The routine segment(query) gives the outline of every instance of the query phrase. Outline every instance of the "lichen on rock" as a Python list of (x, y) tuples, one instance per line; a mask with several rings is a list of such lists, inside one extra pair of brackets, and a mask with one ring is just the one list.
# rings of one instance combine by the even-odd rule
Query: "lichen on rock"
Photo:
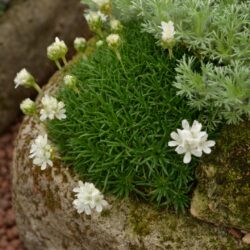
[(203, 164), (197, 168), (197, 174), (198, 184), (194, 193), (191, 205), (191, 213), (197, 218), (219, 225), (227, 227), (232, 227), (247, 231), (250, 231), (250, 208), (249, 204), (250, 192), (250, 122), (243, 122), (237, 126), (226, 126), (218, 139), (216, 148), (214, 152), (204, 160)]

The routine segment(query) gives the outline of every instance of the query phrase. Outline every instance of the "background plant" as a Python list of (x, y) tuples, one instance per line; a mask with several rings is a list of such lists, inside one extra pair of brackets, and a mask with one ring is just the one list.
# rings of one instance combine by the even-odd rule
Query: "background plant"
[(142, 31), (152, 34), (157, 40), (157, 44), (160, 45), (161, 33), (160, 21), (173, 21), (176, 28), (176, 33), (175, 38), (178, 44), (184, 46), (194, 54), (196, 59), (202, 63), (202, 69), (199, 71), (194, 71), (192, 65), (193, 59), (183, 58), (177, 66), (177, 70), (178, 74), (175, 85), (178, 89), (178, 94), (189, 98), (188, 104), (194, 108), (201, 111), (205, 114), (215, 113), (212, 126), (224, 121), (228, 123), (237, 123), (243, 119), (250, 119), (250, 100), (249, 96), (250, 82), (249, 76), (250, 44), (250, 14), (249, 10), (250, 6), (250, 1), (228, 0), (221, 1), (213, 0), (189, 0), (185, 1), (177, 0), (130, 0), (114, 0), (114, 5), (126, 19), (133, 19), (135, 14), (141, 19), (142, 25)]

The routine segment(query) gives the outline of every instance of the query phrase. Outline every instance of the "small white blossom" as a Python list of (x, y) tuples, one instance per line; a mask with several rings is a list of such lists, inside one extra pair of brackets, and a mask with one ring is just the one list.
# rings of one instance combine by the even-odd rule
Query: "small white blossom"
[(173, 40), (175, 34), (174, 23), (171, 21), (167, 22), (167, 23), (163, 21), (161, 22), (162, 34), (162, 40), (163, 42), (167, 42), (167, 43)]
[(52, 148), (48, 143), (48, 139), (46, 133), (44, 136), (40, 135), (35, 139), (31, 145), (30, 154), (29, 158), (33, 158), (33, 164), (41, 167), (41, 170), (45, 170), (47, 167), (48, 166), (52, 167), (53, 165), (53, 163), (51, 159), (52, 157)]
[(194, 121), (191, 128), (187, 120), (183, 120), (182, 123), (183, 130), (177, 129), (177, 134), (176, 132), (172, 132), (170, 136), (174, 140), (167, 143), (171, 147), (176, 147), (175, 151), (179, 154), (185, 154), (184, 157), (183, 162), (187, 164), (191, 161), (191, 156), (193, 155), (197, 157), (201, 157), (203, 152), (207, 154), (211, 153), (211, 149), (209, 149), (215, 145), (215, 141), (211, 140), (207, 141), (208, 135), (205, 131), (201, 131), (202, 127), (202, 124), (197, 121)]
[(66, 54), (68, 51), (68, 49), (64, 41), (61, 40), (57, 37), (56, 37), (54, 42), (49, 46), (48, 45), (47, 51), (47, 55), (50, 60), (54, 61), (58, 61), (60, 59), (64, 58)]
[(110, 0), (91, 0), (100, 7), (104, 6), (108, 4), (110, 4)]
[(20, 105), (20, 108), (25, 115), (33, 115), (36, 111), (36, 106), (35, 102), (30, 99), (31, 98), (26, 98), (25, 101), (24, 99)]
[(120, 21), (116, 19), (112, 19), (110, 22), (110, 27), (112, 32), (119, 32), (121, 31), (123, 27)]
[(41, 121), (45, 121), (47, 119), (51, 120), (56, 118), (60, 120), (67, 118), (65, 112), (67, 111), (63, 108), (65, 107), (64, 103), (60, 101), (58, 102), (56, 98), (46, 95), (42, 98), (41, 104), (42, 102), (42, 108), (40, 111), (40, 119)]
[(34, 87), (35, 83), (35, 80), (33, 76), (24, 68), (25, 69), (23, 69), (19, 72), (17, 74), (14, 80), (15, 85), (15, 89), (16, 88), (20, 86), (23, 86), (28, 88), (30, 87)]
[(93, 31), (97, 31), (97, 30), (102, 28), (103, 24), (107, 21), (108, 16), (104, 15), (103, 13), (99, 11), (95, 12), (93, 11), (89, 11), (86, 15), (85, 13), (85, 17), (88, 23), (91, 30)]
[(119, 46), (121, 42), (121, 40), (120, 35), (116, 34), (110, 34), (106, 39), (108, 46), (114, 49), (118, 47), (119, 47)]
[(102, 212), (103, 208), (107, 206), (109, 204), (108, 203), (104, 198), (103, 194), (91, 183), (84, 183), (80, 180), (78, 184), (79, 186), (73, 189), (73, 192), (75, 192), (76, 199), (73, 201), (73, 205), (79, 214), (80, 213), (86, 213), (87, 215), (91, 215), (93, 209), (94, 210), (95, 209), (98, 213)]
[(68, 87), (75, 87), (77, 80), (78, 79), (74, 76), (70, 75), (65, 75), (63, 80), (64, 84)]
[(76, 39), (75, 37), (74, 43), (74, 47), (76, 50), (76, 51), (80, 52), (84, 52), (86, 48), (86, 39), (82, 37), (77, 37)]

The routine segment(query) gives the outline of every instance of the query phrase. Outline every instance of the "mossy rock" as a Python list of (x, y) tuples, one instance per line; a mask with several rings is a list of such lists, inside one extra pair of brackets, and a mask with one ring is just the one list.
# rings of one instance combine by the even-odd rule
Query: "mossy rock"
[(237, 126), (226, 126), (217, 141), (217, 145), (214, 151), (197, 170), (197, 174), (198, 184), (195, 190), (191, 204), (191, 213), (198, 218), (221, 226), (232, 227), (247, 231), (250, 231), (250, 208), (249, 204), (250, 196), (250, 122), (243, 122)]
[[(177, 215), (166, 210), (159, 211), (146, 204), (136, 203), (131, 200), (115, 201), (113, 197), (106, 197), (110, 205), (110, 209), (100, 214), (94, 214), (90, 217), (84, 214), (78, 215), (72, 204), (74, 197), (72, 190), (77, 185), (79, 177), (73, 173), (72, 169), (59, 161), (54, 162), (54, 166), (42, 172), (39, 167), (33, 166), (31, 161), (28, 157), (31, 142), (43, 129), (34, 118), (25, 117), (17, 137), (13, 167), (13, 201), (16, 212), (17, 222), (21, 236), (28, 250), (59, 250), (69, 249), (74, 250), (82, 249), (91, 250), (111, 250), (148, 249), (152, 250), (161, 249), (187, 249), (191, 250), (200, 249), (248, 249), (243, 243), (235, 240), (223, 230), (206, 223), (201, 222), (187, 215)], [(57, 72), (45, 88), (45, 93), (55, 94), (62, 82), (63, 72)]]

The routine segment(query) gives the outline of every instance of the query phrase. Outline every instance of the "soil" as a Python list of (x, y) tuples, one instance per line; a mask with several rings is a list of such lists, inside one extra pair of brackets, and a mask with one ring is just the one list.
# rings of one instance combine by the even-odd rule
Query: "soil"
[(19, 237), (18, 231), (15, 220), (15, 215), (12, 207), (11, 190), (11, 168), (13, 152), (14, 142), (20, 123), (18, 122), (11, 126), (4, 134), (0, 135), (0, 250), (23, 250), (25, 249)]

